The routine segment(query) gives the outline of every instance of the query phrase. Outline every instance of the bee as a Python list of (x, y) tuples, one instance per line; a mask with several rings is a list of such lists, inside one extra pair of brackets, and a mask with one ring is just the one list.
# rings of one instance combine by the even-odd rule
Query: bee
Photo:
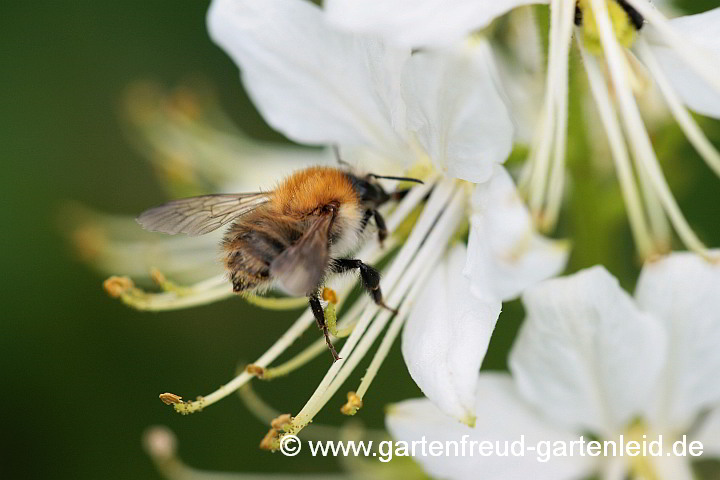
[(316, 166), (297, 171), (280, 182), (273, 191), (232, 194), (213, 194), (175, 200), (146, 211), (137, 218), (138, 223), (147, 230), (171, 234), (203, 235), (231, 223), (222, 242), (225, 266), (235, 292), (239, 294), (260, 294), (275, 286), (292, 296), (307, 296), (310, 308), (323, 334), (334, 361), (340, 359), (330, 339), (319, 297), (319, 290), (328, 275), (358, 270), (362, 284), (377, 305), (397, 313), (385, 303), (380, 287), (380, 276), (377, 270), (350, 255), (358, 246), (371, 218), (376, 224), (378, 238), (381, 244), (388, 234), (385, 222), (377, 208), (391, 200), (401, 198), (407, 190), (388, 194), (377, 180), (382, 178), (423, 183), (413, 178), (380, 176), (373, 174), (361, 176), (341, 168)]

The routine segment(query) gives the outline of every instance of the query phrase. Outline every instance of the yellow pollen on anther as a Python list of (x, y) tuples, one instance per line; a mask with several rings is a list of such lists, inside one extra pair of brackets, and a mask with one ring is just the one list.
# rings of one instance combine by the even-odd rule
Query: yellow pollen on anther
[(362, 408), (363, 404), (362, 400), (356, 393), (351, 391), (347, 395), (348, 402), (341, 408), (341, 412), (345, 415), (351, 416), (356, 414), (359, 409)]
[(157, 269), (156, 268), (152, 268), (150, 272), (150, 276), (152, 280), (155, 284), (159, 286), (163, 286), (167, 281), (167, 279), (164, 274)]
[(265, 373), (265, 368), (262, 367), (254, 364), (251, 364), (246, 366), (245, 370), (246, 372), (259, 378), (263, 378), (263, 377)]
[(261, 441), (259, 445), (261, 449), (274, 451), (278, 449), (280, 445), (279, 438), (280, 433), (284, 430), (286, 426), (291, 424), (293, 418), (291, 414), (282, 414), (271, 421), (271, 428)]
[(336, 292), (333, 289), (326, 287), (323, 288), (322, 296), (323, 300), (333, 304), (337, 304), (338, 301)]
[(277, 443), (278, 435), (278, 431), (273, 428), (271, 428), (261, 441), (258, 448), (265, 450), (274, 450)]
[(171, 393), (167, 392), (159, 395), (160, 400), (167, 405), (180, 404), (185, 403), (182, 401), (182, 397)]
[(114, 298), (119, 298), (123, 294), (134, 287), (134, 284), (130, 278), (125, 276), (111, 276), (103, 282), (103, 287), (108, 294), (109, 295)]
[(283, 430), (285, 426), (292, 421), (292, 415), (288, 413), (280, 415), (271, 421), (271, 427), (279, 431)]

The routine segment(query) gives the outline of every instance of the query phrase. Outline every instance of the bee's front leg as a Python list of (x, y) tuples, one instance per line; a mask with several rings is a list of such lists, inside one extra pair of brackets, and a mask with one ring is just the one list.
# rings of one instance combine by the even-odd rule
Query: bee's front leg
[(384, 219), (380, 213), (376, 210), (369, 209), (364, 212), (364, 216), (361, 222), (361, 231), (364, 231), (371, 218), (374, 218), (378, 231), (378, 239), (382, 248), (384, 241), (388, 235), (388, 230)]
[(373, 216), (375, 220), (376, 225), (378, 229), (378, 237), (381, 247), (383, 247), (384, 240), (388, 237), (388, 230), (384, 219), (378, 210), (373, 210)]
[(321, 304), (317, 293), (313, 293), (308, 298), (310, 307), (316, 320), (318, 327), (322, 330), (328, 347), (333, 357), (333, 361), (341, 360), (335, 349), (330, 338), (329, 331), (325, 319), (324, 311)]
[(376, 269), (364, 263), (358, 259), (334, 259), (331, 264), (332, 272), (340, 273), (352, 270), (359, 269), (362, 283), (367, 292), (370, 294), (376, 304), (396, 314), (397, 310), (387, 305), (384, 300), (380, 287), (380, 274)]

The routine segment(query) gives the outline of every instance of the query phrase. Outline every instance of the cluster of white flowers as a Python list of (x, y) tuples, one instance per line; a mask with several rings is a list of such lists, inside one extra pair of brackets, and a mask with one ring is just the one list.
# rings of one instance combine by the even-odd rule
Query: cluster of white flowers
[[(549, 3), (550, 13), (549, 47), (545, 95), (528, 159), (519, 185), (527, 191), (530, 205), (541, 226), (551, 228), (557, 220), (563, 192), (568, 116), (568, 66), (573, 33), (577, 42), (616, 167), (636, 244), (643, 257), (666, 252), (670, 244), (670, 223), (688, 248), (706, 256), (706, 248), (693, 232), (679, 208), (662, 173), (634, 95), (639, 94), (655, 82), (674, 117), (692, 145), (713, 170), (720, 175), (720, 154), (703, 133), (687, 110), (720, 119), (720, 8), (705, 13), (667, 20), (649, 0), (512, 0), (392, 1), (328, 0), (328, 17), (332, 23), (355, 31), (377, 33), (399, 45), (430, 48), (446, 45), (490, 24), (493, 20), (512, 10), (531, 4)], [(600, 62), (606, 67), (610, 79), (604, 79)], [(638, 193), (635, 177), (639, 179), (642, 194)]]
[[(702, 443), (705, 456), (720, 456), (720, 351), (715, 347), (720, 338), (720, 268), (691, 253), (676, 253), (644, 267), (633, 299), (620, 288), (617, 281), (603, 267), (593, 267), (570, 276), (545, 281), (528, 289), (523, 296), (527, 317), (510, 355), (510, 374), (480, 373), (473, 405), (479, 415), (473, 430), (449, 419), (428, 400), (410, 400), (391, 406), (386, 423), (393, 436), (408, 441), (429, 438), (445, 440), (470, 435), (474, 440), (514, 441), (525, 435), (535, 441), (572, 441), (589, 432), (597, 439), (619, 441), (621, 435), (630, 440), (663, 438), (665, 448), (685, 434)], [(503, 480), (511, 470), (519, 478), (572, 479), (602, 473), (605, 478), (623, 479), (629, 469), (638, 478), (692, 480), (689, 458), (667, 454), (639, 459), (627, 457), (558, 456), (543, 464), (530, 454), (524, 457), (416, 457), (429, 472), (441, 478), (471, 478), (476, 471), (489, 472), (482, 478)]]
[[(381, 285), (389, 304), (400, 306), (396, 317), (361, 297), (331, 328), (336, 338), (347, 336), (334, 363), (303, 408), (271, 436), (267, 445), (275, 449), (283, 435), (300, 433), (340, 388), (386, 329), (359, 387), (349, 394), (344, 413), (355, 414), (395, 339), (402, 334), (402, 352), (410, 374), (427, 398), (394, 404), (387, 415), (387, 428), (397, 439), (438, 438), (511, 439), (521, 434), (564, 440), (588, 432), (607, 440), (632, 430), (675, 437), (689, 432), (705, 441), (706, 453), (720, 454), (720, 354), (720, 270), (716, 252), (707, 249), (688, 225), (665, 180), (635, 97), (655, 84), (685, 135), (708, 165), (720, 175), (720, 155), (688, 111), (720, 119), (720, 7), (699, 15), (668, 20), (647, 0), (327, 0), (322, 8), (306, 0), (213, 0), (207, 17), (210, 36), (238, 65), (243, 86), (268, 124), (298, 144), (326, 147), (322, 150), (268, 146), (205, 125), (190, 116), (159, 119), (141, 111), (150, 148), (179, 161), (174, 168), (219, 190), (254, 190), (303, 165), (333, 163), (332, 147), (355, 168), (390, 175), (411, 175), (424, 179), (388, 213), (388, 229), (395, 232), (384, 249), (369, 241), (357, 255), (369, 263), (388, 258)], [(555, 226), (562, 205), (568, 135), (569, 61), (574, 35), (618, 175), (636, 247), (646, 263), (633, 301), (601, 266), (565, 278), (549, 279), (565, 270), (569, 243), (540, 235)], [(177, 238), (137, 237), (100, 249), (96, 229), (80, 229), (85, 250), (94, 239), (93, 259), (106, 270), (120, 269), (137, 279), (158, 266), (151, 276), (164, 292), (147, 294), (126, 277), (111, 277), (105, 289), (137, 309), (162, 310), (200, 305), (233, 295), (218, 266), (208, 261), (218, 237)], [(526, 458), (417, 458), (427, 472), (440, 478), (506, 478), (583, 478), (594, 473), (620, 479), (631, 465), (571, 458), (540, 465)], [(324, 351), (322, 338), (285, 364), (269, 367), (315, 320), (309, 309), (252, 365), (217, 391), (188, 404), (172, 393), (161, 397), (184, 414), (212, 405), (257, 377), (270, 378), (291, 372)], [(503, 302), (522, 296), (528, 314), (510, 357), (511, 374), (479, 373)], [(642, 465), (661, 479), (692, 479), (688, 465), (665, 457)], [(542, 43), (534, 16), (536, 3), (550, 3), (547, 77), (542, 84)], [(519, 189), (504, 166), (515, 143), (530, 142), (529, 156), (519, 176)], [(497, 46), (489, 25), (499, 17), (508, 20), (512, 39)], [(329, 283), (342, 304), (352, 286), (349, 278), (338, 278)], [(269, 308), (298, 307), (296, 299), (250, 299)], [(672, 227), (691, 253), (669, 254)], [(95, 224), (127, 231), (121, 220), (106, 218)], [(335, 300), (328, 296), (326, 315), (335, 315)], [(180, 287), (164, 276), (190, 282)]]

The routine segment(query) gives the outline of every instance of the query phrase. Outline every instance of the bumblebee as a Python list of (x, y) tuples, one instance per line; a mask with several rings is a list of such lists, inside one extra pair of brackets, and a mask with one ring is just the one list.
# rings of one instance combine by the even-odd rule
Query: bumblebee
[(380, 276), (377, 270), (359, 260), (348, 256), (357, 248), (372, 217), (376, 225), (380, 243), (388, 236), (386, 224), (377, 208), (390, 200), (400, 198), (404, 192), (388, 194), (376, 180), (381, 178), (421, 182), (415, 179), (368, 174), (363, 177), (337, 167), (311, 167), (296, 172), (279, 183), (275, 189), (265, 192), (230, 194), (214, 194), (176, 200), (146, 211), (136, 219), (147, 230), (171, 234), (203, 235), (231, 223), (225, 235), (222, 244), (224, 263), (235, 292), (239, 294), (260, 294), (273, 287), (278, 287), (289, 295), (307, 297), (318, 326), (322, 330), (334, 360), (340, 359), (331, 342), (318, 291), (329, 274), (358, 270), (363, 285), (376, 304), (395, 312), (385, 304), (380, 287)]

